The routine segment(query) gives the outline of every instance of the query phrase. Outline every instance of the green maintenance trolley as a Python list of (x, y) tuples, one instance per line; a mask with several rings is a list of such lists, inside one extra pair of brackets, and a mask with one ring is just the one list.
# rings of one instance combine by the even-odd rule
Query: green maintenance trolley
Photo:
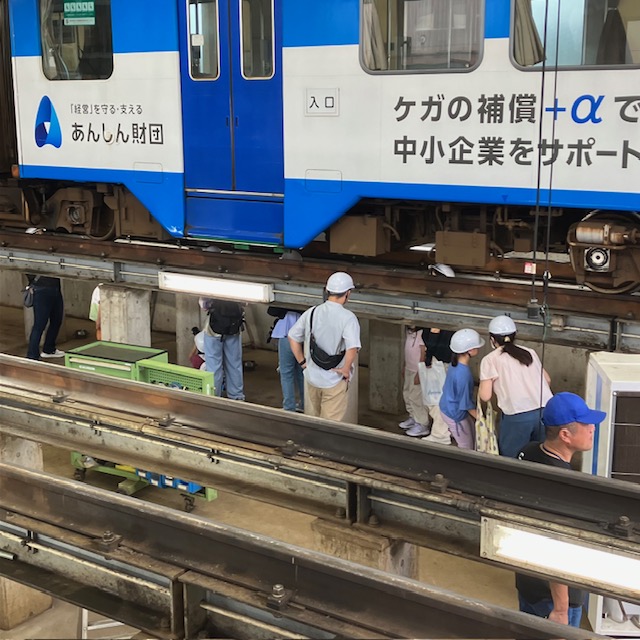
[(214, 378), (212, 373), (184, 366), (161, 362), (155, 359), (148, 359), (137, 362), (138, 372), (138, 380), (142, 382), (190, 391), (207, 395), (214, 395)]
[[(104, 341), (99, 341), (68, 351), (65, 355), (65, 365), (69, 367), (125, 379), (190, 391), (207, 395), (214, 395), (214, 383), (213, 374), (187, 367), (168, 363), (168, 351)], [(143, 488), (151, 485), (160, 488), (172, 488), (180, 491), (185, 501), (184, 509), (191, 512), (195, 506), (195, 498), (199, 497), (210, 501), (217, 498), (217, 490), (170, 476), (107, 461), (93, 459), (79, 452), (71, 452), (71, 463), (75, 469), (74, 478), (84, 480), (88, 470), (124, 478), (118, 485), (118, 492), (131, 495)]]
[(97, 341), (65, 352), (65, 366), (130, 380), (138, 380), (138, 362), (142, 360), (152, 360), (168, 363), (168, 351), (146, 347), (102, 341)]

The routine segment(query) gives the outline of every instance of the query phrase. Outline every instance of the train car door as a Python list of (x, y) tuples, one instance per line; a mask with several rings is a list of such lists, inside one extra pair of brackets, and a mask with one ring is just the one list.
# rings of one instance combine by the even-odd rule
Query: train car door
[(280, 0), (184, 0), (181, 4), (182, 17), (181, 52), (185, 157), (185, 176), (187, 191), (210, 192), (233, 192), (248, 194), (281, 194), (283, 189), (282, 94), (280, 25)]

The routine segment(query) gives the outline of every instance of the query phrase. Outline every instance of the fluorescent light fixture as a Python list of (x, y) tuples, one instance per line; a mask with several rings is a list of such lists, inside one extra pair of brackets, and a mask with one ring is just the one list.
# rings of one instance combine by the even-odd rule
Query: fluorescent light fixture
[(633, 601), (638, 601), (640, 590), (640, 555), (626, 552), (603, 544), (599, 545), (549, 531), (539, 530), (483, 517), (481, 528), (481, 556), (510, 566), (540, 572), (560, 582), (568, 581), (620, 596), (631, 595)]
[(192, 294), (207, 297), (253, 302), (271, 303), (274, 298), (272, 285), (266, 284), (184, 274), (160, 271), (158, 275), (160, 289), (182, 293)]

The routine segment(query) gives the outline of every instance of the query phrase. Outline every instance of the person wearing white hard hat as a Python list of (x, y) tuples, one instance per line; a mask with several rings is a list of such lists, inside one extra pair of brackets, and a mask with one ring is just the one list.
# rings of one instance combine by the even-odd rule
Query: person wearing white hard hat
[(348, 406), (348, 388), (357, 354), (361, 346), (359, 322), (354, 314), (345, 307), (355, 286), (350, 275), (344, 272), (336, 272), (329, 277), (326, 284), (327, 299), (324, 303), (306, 310), (290, 330), (288, 335), (291, 349), (297, 361), (303, 368), (307, 387), (305, 397), (305, 414), (341, 421), (345, 419)]
[(453, 354), (447, 374), (439, 407), (442, 416), (458, 446), (465, 449), (475, 449), (475, 429), (476, 407), (473, 397), (474, 380), (469, 365), (470, 359), (478, 354), (478, 351), (485, 343), (476, 330), (465, 328), (454, 333), (450, 342), (450, 348)]
[(479, 396), (482, 401), (489, 402), (494, 392), (502, 415), (498, 439), (500, 454), (509, 457), (516, 457), (527, 443), (544, 440), (544, 431), (542, 423), (542, 410), (552, 396), (550, 388), (550, 377), (543, 368), (539, 358), (534, 350), (515, 345), (517, 329), (513, 320), (508, 315), (493, 317), (489, 325), (490, 340), (494, 351), (483, 358), (480, 367), (480, 377)]

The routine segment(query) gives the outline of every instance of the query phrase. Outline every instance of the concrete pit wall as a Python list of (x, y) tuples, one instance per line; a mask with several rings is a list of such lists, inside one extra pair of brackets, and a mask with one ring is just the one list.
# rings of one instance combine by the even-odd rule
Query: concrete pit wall
[[(555, 345), (545, 345), (544, 364), (552, 379), (552, 390), (557, 391), (570, 391), (583, 394), (589, 350)], [(266, 344), (266, 339), (274, 319), (266, 313), (267, 305), (249, 305), (246, 312), (247, 328), (243, 336), (244, 345), (276, 351), (275, 343)], [(63, 290), (65, 301), (65, 314), (71, 317), (88, 318), (91, 295), (96, 283), (74, 280), (63, 280)], [(154, 292), (151, 297), (152, 311), (152, 327), (154, 331), (172, 333), (176, 331), (175, 295), (167, 292)], [(20, 273), (0, 270), (0, 306), (22, 307), (22, 289), (26, 280)], [(369, 323), (367, 319), (361, 318), (361, 336), (363, 347), (359, 357), (360, 366), (369, 366)], [(491, 349), (487, 344), (471, 364), (474, 375), (477, 380), (480, 359)], [(529, 346), (542, 355), (541, 345), (523, 342), (523, 346)], [(402, 353), (400, 348), (398, 367), (402, 364)], [(197, 306), (197, 298), (193, 297), (193, 304)], [(200, 317), (203, 323), (206, 317), (201, 313)], [(64, 335), (64, 328), (60, 335)]]

